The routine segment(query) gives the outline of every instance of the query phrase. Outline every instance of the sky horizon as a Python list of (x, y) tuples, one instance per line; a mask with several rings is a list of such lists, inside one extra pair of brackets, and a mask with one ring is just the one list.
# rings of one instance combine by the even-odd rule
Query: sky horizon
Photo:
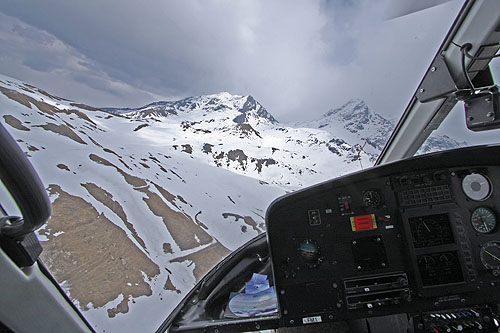
[(271, 1), (196, 1), (172, 2), (149, 0), (144, 4), (126, 1), (114, 1), (98, 4), (80, 0), (69, 3), (61, 0), (36, 1), (32, 0), (7, 1), (0, 2), (0, 46), (3, 50), (0, 73), (29, 82), (60, 96), (98, 107), (139, 107), (158, 100), (177, 100), (185, 97), (218, 93), (224, 91), (237, 95), (252, 95), (278, 119), (285, 122), (313, 119), (353, 98), (364, 100), (375, 111), (393, 119), (399, 118), (462, 4), (458, 1), (435, 0), (405, 1), (385, 0), (376, 4), (367, 0), (318, 0), (307, 2)]
[[(372, 110), (393, 121), (399, 119), (463, 4), (463, 0), (315, 0), (311, 1), (261, 0), (173, 1), (149, 0), (142, 2), (115, 0), (99, 3), (82, 0), (67, 1), (61, 0), (5, 0), (0, 3), (0, 73), (27, 82), (58, 96), (97, 107), (140, 107), (159, 100), (177, 100), (192, 96), (215, 94), (225, 91), (235, 95), (251, 95), (283, 124), (318, 119), (330, 109), (341, 106), (351, 99), (363, 99)], [(466, 130), (462, 106), (460, 102), (437, 132), (462, 137), (474, 143), (497, 141), (496, 132), (472, 133)], [(500, 81), (500, 61), (491, 61), (492, 75)]]

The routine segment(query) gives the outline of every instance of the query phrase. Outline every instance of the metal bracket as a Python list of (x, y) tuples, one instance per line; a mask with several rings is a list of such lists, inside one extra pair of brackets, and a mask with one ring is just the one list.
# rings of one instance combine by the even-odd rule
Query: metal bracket
[(442, 56), (437, 56), (431, 66), (425, 75), (417, 91), (416, 96), (418, 100), (422, 103), (428, 102), (445, 96), (455, 92), (457, 88), (445, 61)]
[(500, 128), (500, 94), (496, 88), (489, 90), (489, 91), (477, 94), (473, 97), (466, 100), (465, 105), (466, 124), (468, 128), (473, 131), (481, 131)]
[(24, 223), (22, 218), (14, 216), (0, 217), (0, 247), (12, 260), (18, 267), (25, 267), (32, 266), (38, 259), (43, 249), (34, 232), (28, 234), (19, 238), (12, 238), (6, 235), (2, 232), (4, 227), (8, 225), (12, 225)]

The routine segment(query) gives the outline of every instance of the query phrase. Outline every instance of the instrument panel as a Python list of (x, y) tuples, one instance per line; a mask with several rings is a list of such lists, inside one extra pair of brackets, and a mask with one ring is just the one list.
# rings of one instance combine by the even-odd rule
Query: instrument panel
[(461, 308), (500, 300), (500, 230), (498, 223), (500, 208), (500, 146), (482, 146), (426, 155), (381, 166), (323, 183), (288, 195), (275, 201), (268, 210), (266, 220), (269, 246), (282, 326), (291, 326), (385, 315)]

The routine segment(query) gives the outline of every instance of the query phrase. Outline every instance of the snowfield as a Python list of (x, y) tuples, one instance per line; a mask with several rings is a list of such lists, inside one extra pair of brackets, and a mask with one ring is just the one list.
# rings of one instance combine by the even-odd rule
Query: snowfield
[[(0, 120), (30, 159), (47, 189), (53, 204), (53, 217), (37, 232), (45, 250), (41, 258), (98, 332), (154, 331), (199, 279), (226, 255), (265, 230), (265, 212), (271, 202), (285, 193), (372, 165), (394, 125), (368, 108), (363, 101), (354, 100), (326, 113), (321, 119), (286, 125), (279, 122), (251, 96), (238, 96), (227, 93), (193, 97), (173, 102), (157, 102), (138, 109), (99, 109), (60, 98), (28, 84), (0, 75)], [(462, 145), (450, 138), (436, 137), (435, 145), (452, 147)]]

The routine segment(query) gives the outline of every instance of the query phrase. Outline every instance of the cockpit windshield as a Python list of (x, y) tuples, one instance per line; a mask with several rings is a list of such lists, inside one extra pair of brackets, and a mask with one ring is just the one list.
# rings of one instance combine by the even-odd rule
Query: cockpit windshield
[[(276, 198), (330, 179), (374, 166), (463, 5), (463, 1), (329, 1), (291, 2), (243, 1), (125, 2), (96, 4), (92, 2), (28, 1), (0, 2), (0, 124), (10, 132), (39, 174), (54, 209), (50, 221), (36, 232), (44, 250), (40, 259), (97, 332), (154, 331), (211, 269), (247, 242), (266, 232), (266, 209)], [(476, 133), (466, 130), (463, 103), (458, 103), (415, 154), (421, 154), (486, 143), (498, 143), (498, 130)], [(256, 275), (249, 288), (259, 288), (273, 278)], [(500, 83), (500, 60), (490, 64), (495, 81)], [(349, 209), (349, 197), (336, 198), (335, 208)], [(314, 257), (315, 246), (304, 241), (302, 251)], [(315, 212), (306, 217), (315, 223)]]

